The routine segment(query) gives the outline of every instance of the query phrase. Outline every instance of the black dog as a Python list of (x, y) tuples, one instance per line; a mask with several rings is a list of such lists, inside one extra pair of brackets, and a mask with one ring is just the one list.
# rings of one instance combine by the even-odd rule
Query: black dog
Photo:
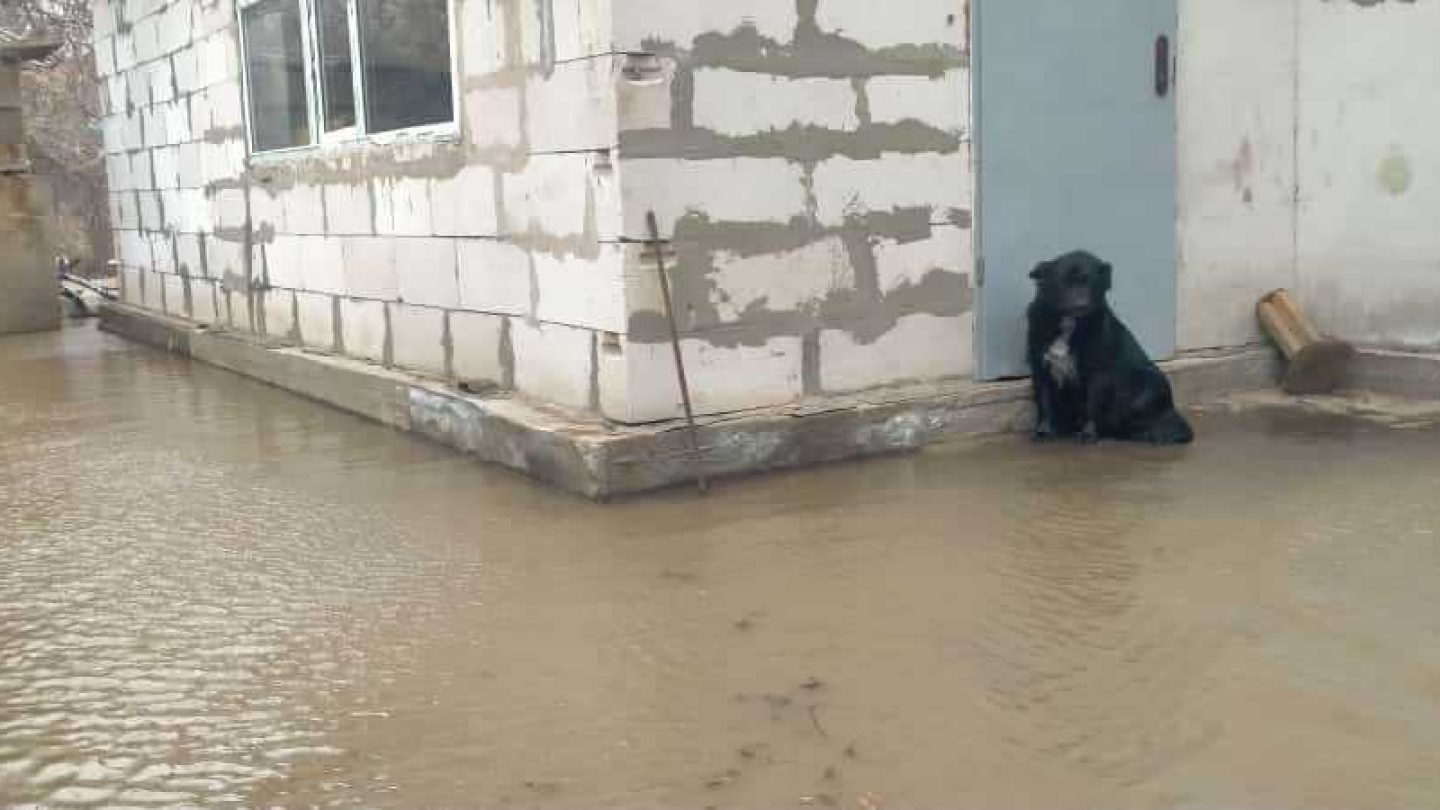
[(1161, 370), (1151, 361), (1127, 327), (1112, 313), (1105, 295), (1111, 289), (1112, 267), (1091, 254), (1078, 250), (1037, 266), (1031, 274), (1038, 291), (1029, 309), (1028, 358), (1032, 371), (1038, 421), (1034, 437), (1041, 442), (1071, 435), (1088, 444), (1104, 438), (1167, 444), (1184, 444), (1193, 441), (1193, 431), (1174, 406), (1171, 386)]

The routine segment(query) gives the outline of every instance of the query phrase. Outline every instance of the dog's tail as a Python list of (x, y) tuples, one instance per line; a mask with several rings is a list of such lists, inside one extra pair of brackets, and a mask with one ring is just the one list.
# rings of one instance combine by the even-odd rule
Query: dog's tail
[(1175, 445), (1184, 445), (1192, 443), (1195, 437), (1194, 431), (1185, 418), (1176, 409), (1172, 408), (1162, 414), (1150, 424), (1145, 433), (1144, 439), (1154, 444)]

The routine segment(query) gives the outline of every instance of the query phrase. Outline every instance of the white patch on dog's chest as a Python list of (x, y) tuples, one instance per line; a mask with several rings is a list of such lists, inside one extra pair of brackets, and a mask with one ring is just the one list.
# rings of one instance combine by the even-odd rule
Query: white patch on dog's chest
[(1078, 375), (1075, 358), (1070, 342), (1076, 327), (1074, 318), (1064, 318), (1061, 323), (1061, 332), (1048, 348), (1044, 356), (1045, 365), (1055, 382), (1062, 386), (1076, 379)]

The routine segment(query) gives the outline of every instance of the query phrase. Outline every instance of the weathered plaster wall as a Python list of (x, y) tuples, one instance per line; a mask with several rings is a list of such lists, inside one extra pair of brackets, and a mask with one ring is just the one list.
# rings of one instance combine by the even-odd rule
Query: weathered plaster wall
[(1259, 4), (1240, 0), (1186, 0), (1182, 5), (1180, 92), (1180, 344), (1186, 348), (1233, 345), (1260, 339), (1252, 309), (1260, 294), (1279, 286), (1293, 289), (1325, 330), (1365, 344), (1424, 349), (1440, 349), (1440, 232), (1434, 218), (1440, 207), (1440, 117), (1434, 101), (1440, 94), (1440, 55), (1433, 43), (1440, 26), (1440, 5), (1399, 0), (1276, 0)]
[(96, 0), (97, 62), (109, 92), (105, 136), (125, 300), (199, 321), (464, 382), (512, 387), (542, 400), (581, 409), (598, 403), (596, 357), (601, 335), (626, 329), (619, 193), (612, 156), (617, 130), (615, 89), (624, 59), (611, 48), (609, 0), (454, 0), (461, 101), (459, 136), (435, 140), (326, 147), (246, 159), (234, 0)]
[[(646, 240), (645, 214), (653, 209), (669, 247), (686, 358), (699, 411), (714, 412), (774, 405), (810, 395), (858, 390), (906, 380), (965, 375), (972, 369), (972, 282), (968, 16), (966, 0), (917, 0), (899, 14), (884, 13), (868, 0), (742, 0), (726, 3), (625, 0), (614, 7), (616, 48), (634, 54), (620, 92), (620, 172), (626, 239)], [(627, 330), (600, 352), (600, 398), (608, 413), (634, 422), (677, 415), (678, 397), (663, 311), (649, 260), (633, 254), (627, 276)]]
[(1260, 339), (1253, 308), (1261, 295), (1278, 287), (1294, 287), (1295, 97), (1295, 0), (1182, 0), (1177, 77), (1178, 132), (1178, 345), (1183, 349), (1231, 346)]
[(1299, 17), (1298, 238), (1299, 293), (1318, 321), (1347, 338), (1366, 344), (1440, 350), (1440, 152), (1440, 6), (1433, 2), (1353, 2), (1303, 0)]

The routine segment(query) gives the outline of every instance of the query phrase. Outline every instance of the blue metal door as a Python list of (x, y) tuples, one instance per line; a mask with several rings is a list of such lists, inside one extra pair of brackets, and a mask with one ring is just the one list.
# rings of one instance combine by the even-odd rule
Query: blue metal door
[(1024, 314), (1034, 289), (1028, 275), (1036, 263), (1073, 249), (1088, 249), (1114, 265), (1113, 305), (1153, 358), (1171, 357), (1175, 349), (1175, 115), (1173, 74), (1177, 0), (975, 0), (975, 112), (977, 123), (977, 219), (980, 280), (977, 331), (977, 371), (982, 380), (1026, 375)]

